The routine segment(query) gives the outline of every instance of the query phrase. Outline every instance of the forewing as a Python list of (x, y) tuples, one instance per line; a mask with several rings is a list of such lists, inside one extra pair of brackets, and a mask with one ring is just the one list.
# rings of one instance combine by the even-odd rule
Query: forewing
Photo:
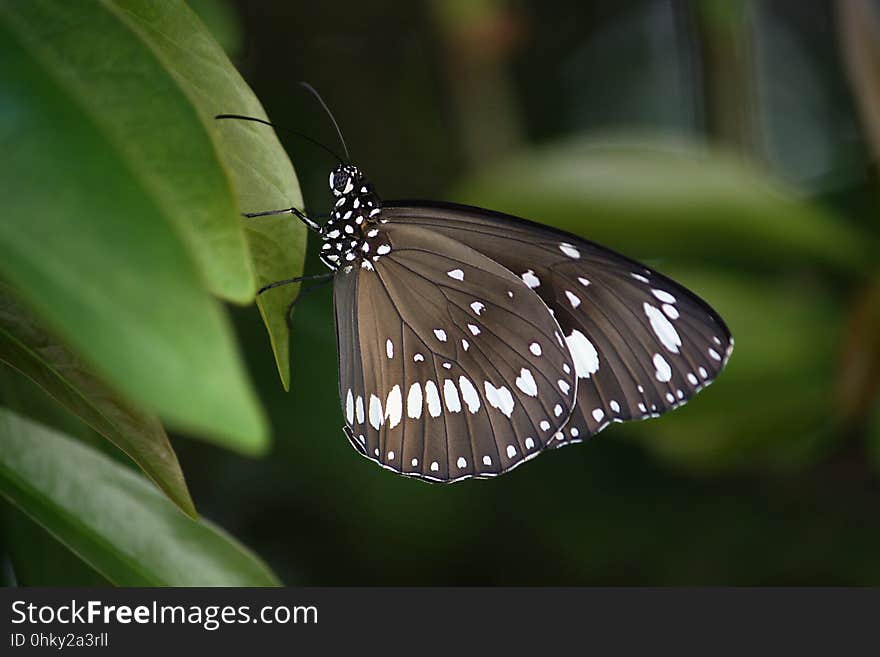
[(733, 348), (733, 340), (723, 320), (701, 298), (663, 275), (609, 249), (567, 233), (506, 215), (466, 206), (393, 204), (382, 209), (390, 225), (416, 226), (437, 232), (465, 244), (513, 272), (541, 297), (553, 312), (565, 337), (578, 373), (578, 404), (565, 430), (556, 436), (553, 446), (580, 440), (603, 429), (609, 422), (652, 417), (683, 404), (720, 374)]
[(340, 392), (349, 440), (363, 455), (399, 473), (443, 481), (501, 474), (542, 450), (567, 421), (574, 407), (577, 387), (575, 367), (556, 321), (545, 304), (520, 279), (486, 256), (439, 233), (414, 226), (385, 224), (370, 241), (372, 255), (338, 271), (334, 291), (340, 364)]

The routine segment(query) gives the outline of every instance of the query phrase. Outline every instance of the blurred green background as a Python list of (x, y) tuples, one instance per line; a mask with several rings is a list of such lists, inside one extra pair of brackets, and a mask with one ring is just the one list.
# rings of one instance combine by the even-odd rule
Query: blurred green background
[[(880, 584), (880, 292), (877, 157), (880, 147), (880, 4), (873, 2), (605, 2), (484, 0), (340, 2), (193, 0), (190, 4), (218, 39), (275, 124), (297, 129), (336, 148), (333, 126), (296, 81), (309, 80), (333, 109), (354, 158), (386, 199), (421, 198), (467, 202), (556, 225), (642, 260), (697, 291), (727, 320), (737, 347), (721, 378), (690, 404), (658, 420), (612, 427), (586, 444), (546, 454), (500, 479), (438, 486), (396, 477), (356, 455), (341, 432), (331, 288), (306, 296), (297, 307), (290, 348), (290, 392), (284, 390), (256, 307), (228, 305), (236, 340), (272, 432), (271, 452), (256, 459), (193, 440), (188, 430), (170, 434), (198, 512), (246, 544), (290, 585)], [(6, 504), (7, 578), (26, 584), (117, 581), (86, 565), (42, 529)], [(327, 212), (329, 157), (300, 140), (279, 133), (296, 171), (307, 211)], [(75, 425), (10, 369), (0, 388), (4, 404), (58, 427)], [(238, 195), (244, 211), (271, 210), (278, 200)], [(314, 242), (306, 248), (305, 273), (322, 272)], [(282, 217), (260, 224), (269, 233), (288, 220)], [(105, 442), (85, 439), (126, 464)], [(217, 105), (213, 112), (242, 112), (242, 107)]]

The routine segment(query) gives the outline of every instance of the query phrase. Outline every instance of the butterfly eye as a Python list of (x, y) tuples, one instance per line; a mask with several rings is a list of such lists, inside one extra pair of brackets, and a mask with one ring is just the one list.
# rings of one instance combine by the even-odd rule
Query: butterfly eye
[(344, 193), (344, 191), (349, 182), (350, 177), (348, 173), (340, 168), (330, 173), (329, 181), (330, 187), (333, 192)]

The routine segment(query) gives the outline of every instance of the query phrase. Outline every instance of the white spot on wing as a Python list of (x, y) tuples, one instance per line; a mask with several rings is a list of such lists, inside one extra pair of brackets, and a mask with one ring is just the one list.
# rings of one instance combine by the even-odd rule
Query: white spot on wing
[(498, 409), (505, 415), (510, 418), (515, 405), (513, 398), (509, 390), (504, 386), (497, 388), (489, 381), (485, 381), (484, 385), (486, 401), (494, 408)]
[(721, 357), (720, 355), (715, 349), (711, 348), (709, 348), (708, 353), (710, 357), (717, 361), (721, 361)]
[(442, 342), (446, 342), (447, 338), (447, 335), (445, 331), (441, 329), (434, 329), (433, 331), (437, 339)]
[(514, 458), (516, 454), (516, 449), (513, 444), (509, 444), (506, 449), (506, 453), (508, 457), (509, 458)]
[(561, 379), (557, 381), (558, 386), (563, 393), (567, 395), (570, 389), (570, 387), (568, 383), (564, 380)]
[(461, 281), (465, 280), (464, 279), (464, 272), (460, 269), (454, 269), (447, 272), (447, 275), (451, 278)]
[(590, 281), (587, 279), (583, 277), (578, 277), (578, 279), (577, 279), (581, 284), (585, 286), (585, 287), (590, 285)]
[(462, 338), (461, 343), (464, 350), (464, 351), (468, 351), (469, 347), (469, 344), (467, 340), (463, 339)]
[(387, 340), (386, 341), (386, 354), (388, 359), (392, 359), (394, 354), (394, 349), (393, 342), (389, 339)]
[(480, 331), (479, 327), (473, 324), (467, 324), (468, 328), (474, 336), (480, 335)]
[(633, 278), (646, 284), (650, 282), (646, 277), (640, 274), (633, 272), (632, 271), (631, 275)]
[(620, 411), (620, 406), (617, 401), (613, 400), (611, 400), (609, 405), (610, 405), (611, 410), (615, 413), (619, 413)]
[(534, 342), (530, 344), (529, 348), (532, 354), (536, 356), (541, 356), (542, 352), (541, 345), (536, 342)]
[(369, 406), (369, 418), (371, 426), (375, 429), (378, 430), (383, 422), (383, 416), (381, 402), (379, 398), (375, 394), (371, 394)]
[(409, 418), (416, 419), (421, 418), (423, 399), (421, 387), (419, 383), (415, 382), (410, 387), (407, 398), (407, 414)]
[(531, 269), (522, 274), (522, 279), (528, 287), (533, 289), (540, 286), (540, 281)]
[(570, 291), (566, 290), (565, 293), (567, 297), (573, 308), (577, 308), (581, 302), (580, 298)]
[(420, 362), (424, 361), (424, 356), (420, 353), (416, 353), (413, 357), (414, 362)]
[(527, 449), (533, 449), (535, 444), (533, 438), (529, 437), (525, 439), (525, 445)]
[(437, 472), (439, 470), (439, 466), (438, 462), (434, 461), (435, 462), (432, 462), (430, 466), (430, 470), (433, 472)]
[(485, 305), (478, 301), (472, 302), (470, 306), (474, 313), (479, 316), (485, 309)]
[(550, 424), (547, 420), (542, 420), (539, 425), (542, 430), (547, 432), (550, 428)]
[(441, 413), (441, 404), (437, 386), (433, 381), (430, 380), (425, 383), (424, 389), (427, 402), (428, 411), (431, 417), (438, 417)]
[(560, 250), (566, 255), (574, 259), (580, 259), (580, 253), (575, 247), (570, 244), (566, 243), (561, 243), (559, 246)]
[(656, 353), (653, 358), (653, 363), (656, 370), (655, 375), (658, 381), (663, 382), (668, 382), (671, 378), (672, 373), (670, 366), (660, 353)]
[(575, 329), (570, 336), (565, 339), (572, 357), (577, 376), (581, 378), (588, 378), (599, 369), (599, 363), (598, 354), (593, 344), (579, 331)]
[(532, 374), (527, 368), (522, 368), (519, 376), (517, 377), (515, 382), (517, 387), (524, 393), (535, 398), (537, 395), (537, 386)]
[(678, 319), (680, 315), (678, 311), (674, 306), (668, 304), (664, 304), (661, 306), (663, 311), (670, 319), (674, 320)]
[(459, 457), (457, 461), (457, 466), (461, 469), (465, 469), (463, 468), (467, 467), (467, 462), (465, 458), (463, 457)]
[(347, 420), (350, 425), (354, 423), (354, 399), (352, 391), (349, 389), (346, 396), (346, 416)]
[(556, 404), (553, 410), (554, 410), (554, 415), (557, 417), (561, 416), (563, 412), (563, 408), (560, 404)]
[(601, 422), (604, 417), (605, 413), (604, 412), (601, 408), (597, 408), (592, 411), (592, 415), (596, 422)]
[(365, 418), (364, 403), (363, 398), (358, 394), (356, 401), (356, 414), (358, 423), (361, 424), (363, 423)]
[(672, 304), (676, 303), (676, 298), (671, 294), (663, 290), (655, 289), (650, 290), (654, 296), (663, 303)]
[(477, 391), (469, 379), (463, 376), (459, 376), (459, 385), (462, 395), (469, 411), (473, 414), (477, 413), (481, 405), (479, 395)]
[(645, 302), (643, 305), (644, 311), (650, 322), (652, 328), (657, 337), (666, 349), (674, 353), (679, 353), (678, 347), (682, 344), (680, 337), (676, 330), (669, 320), (656, 307)]
[(455, 413), (461, 412), (461, 402), (458, 393), (458, 391), (454, 383), (451, 379), (446, 379), (443, 386), (444, 396), (447, 408), (450, 412)]
[(387, 396), (385, 418), (389, 420), (389, 428), (393, 428), (400, 423), (402, 415), (402, 400), (400, 386), (396, 384)]
[(487, 466), (491, 466), (492, 462), (491, 457), (487, 455), (488, 456), (484, 456), (482, 460), (483, 464)]

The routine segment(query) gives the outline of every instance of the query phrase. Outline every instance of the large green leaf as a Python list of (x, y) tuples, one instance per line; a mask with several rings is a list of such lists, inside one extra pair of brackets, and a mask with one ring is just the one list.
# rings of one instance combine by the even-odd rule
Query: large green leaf
[(27, 309), (12, 296), (8, 287), (0, 283), (0, 359), (29, 377), (63, 406), (121, 449), (186, 513), (194, 517), (196, 513), (175, 453), (158, 418), (135, 407), (98, 378), (80, 358), (46, 331)]
[(750, 263), (776, 268), (815, 262), (846, 272), (858, 271), (869, 262), (869, 249), (856, 231), (771, 181), (769, 175), (731, 157), (671, 139), (647, 137), (622, 139), (588, 139), (540, 149), (491, 167), (462, 183), (456, 193), (458, 199), (557, 226), (640, 257), (688, 259), (692, 261)]
[[(104, 5), (114, 8), (117, 14), (153, 51), (186, 92), (212, 136), (220, 159), (225, 167), (241, 211), (255, 211), (303, 206), (302, 197), (294, 171), (274, 132), (269, 127), (238, 121), (215, 122), (213, 116), (222, 113), (234, 113), (266, 118), (263, 108), (253, 93), (231, 65), (219, 46), (208, 34), (195, 14), (175, 1), (128, 0), (124, 2), (105, 0)], [(243, 220), (254, 271), (259, 285), (297, 276), (301, 273), (305, 254), (306, 232), (301, 223), (286, 216)], [(269, 335), (284, 388), (289, 388), (289, 331), (286, 319), (288, 305), (298, 292), (298, 286), (292, 285), (273, 289), (257, 298), (257, 302)]]
[(0, 494), (43, 527), (96, 571), (116, 585), (139, 586), (268, 586), (279, 583), (271, 572), (254, 554), (207, 521), (195, 521), (183, 515), (143, 477), (90, 448), (4, 409), (0, 409)]
[[(179, 82), (165, 62), (158, 57), (149, 41), (141, 39), (115, 12), (111, 3), (40, 0), (24, 3), (4, 3), (5, 18), (31, 55), (111, 142), (116, 153), (168, 220), (179, 230), (210, 289), (222, 297), (240, 302), (249, 302), (254, 292), (254, 280), (230, 182), (204, 121), (190, 99), (187, 86)], [(185, 7), (177, 7), (176, 14), (188, 13)], [(191, 38), (199, 38), (198, 32), (191, 32)]]
[[(246, 124), (216, 124), (214, 115), (229, 112), (267, 118), (261, 104), (194, 13), (179, 0), (72, 3), (42, 0), (16, 10), (34, 38), (45, 37), (46, 46), (64, 63), (75, 53), (65, 72), (73, 78), (85, 101), (91, 101), (97, 112), (96, 119), (114, 136), (148, 184), (152, 182), (169, 216), (180, 228), (214, 292), (239, 303), (252, 300), (254, 289), (253, 270), (260, 285), (301, 274), (307, 233), (301, 224), (286, 217), (246, 220), (242, 231), (239, 210), (302, 207), (301, 190), (290, 162), (272, 129)], [(265, 293), (258, 301), (285, 389), (289, 386), (288, 326), (285, 317), (287, 307), (298, 291), (295, 285)], [(97, 50), (114, 54), (115, 67), (95, 54)], [(68, 40), (54, 39), (60, 28)], [(156, 133), (168, 137), (153, 141)], [(163, 101), (157, 112), (157, 97)]]
[[(0, 224), (0, 275), (5, 276), (56, 332), (95, 365), (100, 373), (130, 398), (153, 409), (173, 423), (242, 450), (259, 452), (267, 442), (266, 424), (246, 377), (225, 318), (206, 292), (179, 236), (181, 223), (168, 214), (173, 198), (156, 178), (177, 175), (176, 162), (168, 159), (170, 151), (154, 144), (187, 141), (205, 130), (192, 120), (180, 128), (176, 115), (156, 108), (167, 101), (162, 80), (154, 81), (158, 96), (148, 104), (167, 119), (146, 135), (136, 130), (127, 133), (104, 118), (104, 107), (123, 105), (130, 75), (148, 84), (138, 73), (151, 67), (143, 60), (149, 49), (133, 52), (123, 49), (118, 22), (100, 3), (4, 2), (0, 4), (0, 140), (5, 154), (0, 164), (0, 192), (4, 199), (4, 219)], [(119, 89), (107, 83), (98, 97), (87, 99), (76, 73), (90, 67), (114, 70)], [(138, 150), (123, 144), (126, 137), (155, 143)], [(147, 172), (141, 167), (141, 160), (161, 159)]]

